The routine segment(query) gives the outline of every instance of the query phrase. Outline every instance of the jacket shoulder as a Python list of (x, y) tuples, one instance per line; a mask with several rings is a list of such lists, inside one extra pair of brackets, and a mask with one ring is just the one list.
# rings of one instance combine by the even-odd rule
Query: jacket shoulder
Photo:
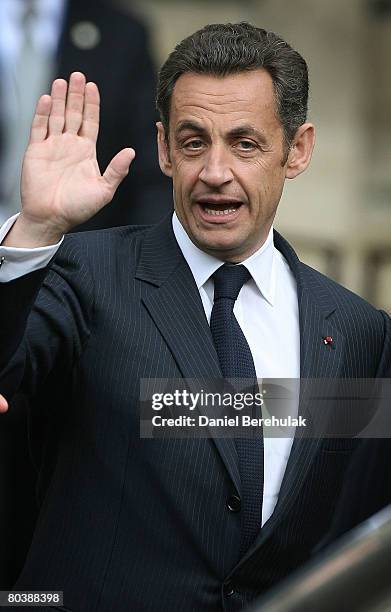
[(89, 260), (92, 265), (96, 264), (100, 260), (101, 263), (114, 255), (117, 257), (125, 256), (128, 260), (133, 253), (135, 257), (145, 237), (153, 226), (134, 226), (130, 225), (119, 227), (79, 232), (67, 234), (58, 252), (58, 257), (68, 256), (72, 257), (72, 253), (77, 252), (82, 254)]
[[(347, 288), (334, 280), (302, 262), (299, 262), (306, 281), (306, 285), (312, 290), (318, 292), (318, 300), (321, 302), (327, 296), (328, 301), (332, 300), (337, 307), (347, 312), (354, 310), (359, 310), (364, 312), (368, 315), (383, 320), (382, 312), (369, 302), (362, 297)], [(384, 315), (388, 316), (385, 312)]]

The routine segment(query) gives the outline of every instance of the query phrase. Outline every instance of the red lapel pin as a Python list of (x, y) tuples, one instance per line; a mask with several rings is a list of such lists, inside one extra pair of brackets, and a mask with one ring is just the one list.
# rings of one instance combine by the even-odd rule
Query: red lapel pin
[(330, 336), (325, 336), (327, 337), (323, 337), (323, 341), (325, 345), (333, 346), (333, 338)]

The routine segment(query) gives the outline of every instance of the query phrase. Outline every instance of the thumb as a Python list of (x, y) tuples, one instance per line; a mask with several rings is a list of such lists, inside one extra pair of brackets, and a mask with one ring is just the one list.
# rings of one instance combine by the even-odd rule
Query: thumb
[(128, 173), (129, 167), (135, 156), (135, 151), (130, 148), (125, 148), (115, 155), (107, 167), (103, 175), (103, 178), (112, 197), (119, 185)]
[(0, 413), (6, 412), (8, 409), (8, 404), (5, 398), (0, 393)]

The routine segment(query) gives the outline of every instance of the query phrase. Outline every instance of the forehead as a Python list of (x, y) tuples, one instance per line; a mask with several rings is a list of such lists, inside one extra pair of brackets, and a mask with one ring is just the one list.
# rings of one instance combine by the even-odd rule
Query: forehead
[(190, 118), (194, 118), (208, 122), (228, 123), (227, 127), (246, 121), (267, 127), (273, 128), (280, 125), (277, 115), (273, 82), (271, 77), (267, 71), (261, 69), (243, 72), (222, 77), (202, 74), (188, 73), (183, 74), (176, 82), (172, 96), (170, 112), (170, 122), (171, 126)]

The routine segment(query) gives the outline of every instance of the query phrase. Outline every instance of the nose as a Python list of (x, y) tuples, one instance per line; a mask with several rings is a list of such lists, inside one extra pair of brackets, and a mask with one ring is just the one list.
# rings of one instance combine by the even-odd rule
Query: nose
[(198, 178), (204, 183), (211, 187), (217, 188), (233, 180), (233, 174), (229, 164), (230, 159), (228, 154), (221, 146), (211, 146), (207, 154), (204, 158), (204, 164)]

